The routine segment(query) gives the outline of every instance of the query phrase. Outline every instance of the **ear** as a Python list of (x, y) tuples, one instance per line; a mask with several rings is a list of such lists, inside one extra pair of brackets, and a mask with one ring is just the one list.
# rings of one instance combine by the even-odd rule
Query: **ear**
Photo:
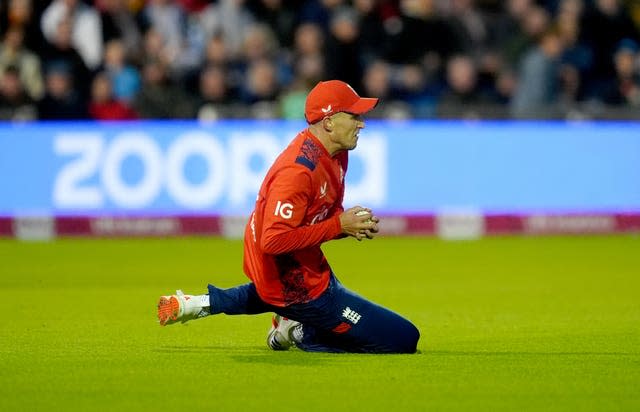
[(331, 117), (326, 117), (322, 119), (323, 124), (323, 128), (327, 131), (330, 132), (333, 130), (334, 124), (334, 123)]

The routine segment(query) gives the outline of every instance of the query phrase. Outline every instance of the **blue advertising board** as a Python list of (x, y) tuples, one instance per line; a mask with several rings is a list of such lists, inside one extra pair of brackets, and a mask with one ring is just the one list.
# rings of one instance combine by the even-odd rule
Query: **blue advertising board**
[[(434, 213), (444, 210), (469, 209), (484, 213), (579, 212), (640, 211), (640, 123), (504, 122), (368, 121), (355, 150), (351, 152), (345, 206), (358, 204), (370, 207), (379, 214)], [(300, 122), (243, 120), (208, 123), (173, 121), (119, 123), (63, 122), (0, 124), (0, 216), (47, 215), (166, 215), (189, 214), (246, 215), (250, 212), (262, 178), (279, 152), (306, 124)]]

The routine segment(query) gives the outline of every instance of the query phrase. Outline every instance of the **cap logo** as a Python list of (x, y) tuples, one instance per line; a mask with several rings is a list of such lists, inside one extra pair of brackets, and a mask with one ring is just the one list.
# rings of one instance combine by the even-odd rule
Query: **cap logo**
[(325, 108), (321, 108), (321, 111), (325, 114), (330, 113), (332, 110), (332, 106), (331, 104), (329, 105)]

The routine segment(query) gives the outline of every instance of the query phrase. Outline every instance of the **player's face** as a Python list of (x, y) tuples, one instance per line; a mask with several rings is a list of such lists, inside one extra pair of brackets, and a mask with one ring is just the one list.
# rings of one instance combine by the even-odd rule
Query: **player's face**
[(340, 112), (333, 116), (334, 126), (334, 138), (336, 143), (344, 150), (351, 150), (356, 147), (360, 130), (365, 127), (363, 116), (344, 112)]

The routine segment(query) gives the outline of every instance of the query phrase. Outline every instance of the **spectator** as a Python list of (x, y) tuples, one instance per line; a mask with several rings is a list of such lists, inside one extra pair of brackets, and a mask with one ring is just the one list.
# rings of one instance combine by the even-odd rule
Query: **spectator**
[(300, 82), (304, 89), (310, 91), (313, 86), (326, 77), (323, 56), (318, 54), (313, 54), (309, 55), (306, 55), (298, 59), (295, 66), (295, 79)]
[(74, 80), (74, 86), (78, 88), (80, 98), (85, 99), (88, 95), (90, 80), (90, 73), (82, 58), (72, 44), (72, 25), (70, 20), (61, 20), (52, 39), (52, 41), (42, 53), (43, 66), (52, 66), (58, 64), (62, 64), (67, 67), (71, 76)]
[(247, 64), (262, 59), (272, 59), (277, 58), (280, 52), (280, 48), (274, 35), (270, 28), (266, 25), (262, 24), (254, 24), (248, 27), (243, 40), (240, 58), (244, 60)]
[(291, 69), (286, 58), (282, 54), (274, 34), (268, 26), (263, 24), (255, 24), (250, 26), (245, 34), (240, 64), (244, 67), (246, 73), (253, 64), (265, 60), (269, 60), (276, 70), (277, 82), (282, 84), (287, 83), (291, 80)]
[(223, 68), (218, 66), (210, 65), (204, 68), (200, 75), (199, 83), (197, 109), (197, 119), (208, 121), (234, 117), (238, 109), (227, 86), (226, 79), (226, 74)]
[(95, 9), (79, 0), (53, 0), (49, 6), (45, 9), (41, 19), (41, 29), (47, 41), (53, 43), (57, 33), (59, 25), (65, 20), (69, 20), (71, 27), (71, 42), (82, 58), (86, 66), (91, 69), (96, 68), (101, 62), (103, 51), (102, 27), (99, 15)]
[(131, 102), (140, 88), (141, 84), (140, 76), (136, 68), (126, 63), (125, 51), (124, 44), (119, 40), (112, 40), (106, 44), (105, 48), (104, 67), (105, 73), (109, 78), (111, 84), (113, 96), (116, 100), (127, 102)]
[(390, 65), (385, 60), (379, 60), (371, 63), (365, 70), (363, 84), (364, 94), (370, 96), (375, 97), (380, 99), (378, 104), (370, 113), (370, 117), (379, 118), (406, 119), (411, 117), (411, 107), (405, 102), (399, 99), (395, 100), (394, 91), (394, 87), (392, 83), (393, 71)]
[(24, 36), (24, 32), (22, 26), (11, 26), (5, 34), (4, 40), (0, 47), (0, 77), (9, 66), (14, 66), (17, 70), (20, 76), (20, 82), (24, 87), (27, 93), (34, 101), (42, 98), (44, 91), (44, 87), (41, 69), (41, 62), (38, 56), (25, 48), (23, 44)]
[(14, 66), (7, 66), (0, 75), (0, 120), (21, 121), (27, 121), (36, 120), (38, 116), (36, 103), (25, 91), (21, 82), (19, 69)]
[(100, 72), (94, 76), (91, 89), (91, 98), (88, 109), (91, 118), (98, 120), (129, 120), (137, 118), (137, 114), (128, 106), (124, 103), (115, 99), (112, 93), (112, 87), (110, 78), (108, 74), (104, 72)]
[(88, 117), (85, 102), (73, 86), (71, 67), (65, 61), (50, 62), (45, 69), (45, 84), (46, 90), (44, 98), (39, 102), (38, 109), (40, 119), (47, 120), (61, 120), (84, 119)]
[(181, 8), (171, 0), (149, 0), (142, 14), (144, 20), (148, 27), (159, 33), (169, 58), (170, 64), (176, 58), (185, 42), (184, 37), (186, 29), (186, 16)]
[(462, 48), (457, 42), (451, 26), (436, 13), (435, 0), (400, 0), (400, 6), (401, 14), (398, 21), (391, 27), (397, 27), (390, 33), (388, 47), (385, 57), (392, 63), (407, 64), (422, 64), (429, 70), (435, 72), (440, 70), (444, 61), (452, 54), (460, 52)]
[[(491, 100), (499, 105), (506, 107), (513, 98), (517, 87), (517, 81), (515, 73), (510, 68), (504, 68), (499, 72), (498, 72), (493, 85), (490, 96)], [(501, 117), (508, 117), (505, 113)]]
[(584, 0), (558, 0), (557, 8), (556, 12), (557, 18), (563, 18), (569, 19), (575, 21), (579, 26), (579, 22), (584, 12)]
[(195, 110), (191, 101), (186, 94), (169, 79), (166, 68), (160, 61), (151, 60), (145, 63), (142, 73), (143, 85), (133, 101), (132, 107), (138, 113), (141, 118), (148, 119), (160, 119), (195, 118)]
[(162, 54), (161, 58), (173, 72), (178, 77), (182, 76), (201, 62), (204, 45), (204, 33), (196, 22), (187, 15), (181, 7), (172, 0), (149, 0), (142, 14), (144, 20), (156, 38), (158, 51)]
[(460, 44), (462, 51), (467, 54), (473, 54), (477, 57), (486, 52), (489, 47), (489, 29), (487, 20), (483, 14), (477, 8), (474, 0), (451, 0), (451, 13), (448, 19), (457, 39), (458, 44)]
[(275, 33), (279, 43), (283, 46), (289, 48), (292, 46), (296, 24), (296, 15), (298, 14), (299, 4), (299, 0), (259, 0), (247, 2), (247, 7), (255, 18), (260, 22), (269, 26), (271, 30)]
[(232, 62), (232, 57), (224, 38), (222, 35), (217, 35), (210, 38), (207, 43), (205, 48), (204, 63), (206, 65), (212, 65), (226, 66)]
[(519, 29), (514, 35), (510, 37), (503, 49), (503, 54), (507, 62), (511, 66), (515, 66), (519, 65), (527, 52), (533, 47), (535, 47), (540, 37), (550, 28), (551, 18), (547, 10), (540, 6), (530, 5), (526, 10), (519, 21)]
[(522, 23), (529, 12), (534, 7), (533, 0), (506, 0), (500, 13), (493, 19), (492, 32), (492, 41), (495, 47), (503, 51), (505, 57), (508, 62), (513, 64), (515, 59), (518, 59), (513, 50), (518, 48), (517, 44), (521, 42), (524, 36)]
[(306, 98), (303, 94), (307, 87), (303, 82), (296, 79), (291, 87), (282, 95), (280, 103), (280, 109), (282, 118), (292, 120), (304, 120), (304, 107)]
[(126, 0), (100, 0), (100, 17), (101, 21), (103, 42), (107, 43), (113, 40), (120, 40), (124, 48), (127, 59), (134, 59), (139, 56), (142, 46), (142, 36), (139, 25), (135, 15), (127, 8)]
[(324, 60), (324, 34), (320, 26), (314, 23), (303, 23), (297, 27), (294, 37), (293, 54), (295, 59), (304, 56), (321, 56)]
[(298, 16), (301, 23), (311, 23), (319, 25), (325, 33), (329, 31), (329, 26), (332, 14), (338, 9), (344, 5), (345, 0), (307, 0), (303, 2)]
[(172, 60), (171, 51), (165, 47), (165, 41), (161, 32), (152, 27), (151, 27), (144, 33), (143, 40), (143, 46), (142, 55), (140, 60), (143, 66), (147, 61), (156, 60), (163, 63), (165, 65), (170, 65)]
[[(0, 73), (8, 66), (18, 66), (22, 87), (35, 101), (43, 95), (44, 83), (36, 68), (38, 58), (42, 68), (59, 64), (66, 65), (79, 100), (87, 107), (92, 83), (91, 72), (98, 70), (109, 76), (115, 101), (148, 99), (151, 109), (139, 108), (145, 117), (195, 117), (194, 103), (199, 105), (222, 89), (232, 103), (218, 106), (215, 116), (281, 116), (300, 119), (303, 98), (310, 85), (328, 77), (344, 79), (355, 86), (384, 94), (385, 100), (371, 115), (379, 117), (430, 117), (456, 105), (461, 116), (468, 115), (469, 102), (479, 97), (492, 112), (478, 111), (480, 115), (503, 117), (506, 110), (518, 117), (591, 115), (600, 117), (610, 109), (601, 110), (595, 101), (625, 109), (621, 116), (638, 116), (627, 107), (633, 103), (635, 75), (628, 77), (629, 50), (622, 50), (614, 57), (617, 43), (624, 38), (640, 43), (640, 36), (628, 10), (638, 9), (628, 0), (450, 0), (26, 0), (0, 0)], [(447, 71), (467, 73), (458, 57), (461, 53), (473, 59), (474, 76), (459, 75), (474, 80), (474, 93), (457, 91)], [(143, 84), (141, 68), (149, 63), (160, 64), (163, 80), (154, 86)], [(540, 42), (552, 28), (558, 34), (561, 53), (559, 57), (552, 56), (550, 42)], [(163, 110), (153, 105), (167, 97), (170, 90), (176, 91), (179, 105)], [(457, 110), (447, 110), (446, 116), (454, 116)], [(43, 30), (48, 41), (41, 41)], [(502, 110), (492, 110), (497, 103)]]
[(431, 88), (432, 85), (428, 82), (428, 76), (422, 66), (415, 64), (400, 65), (395, 72), (393, 83), (398, 97), (409, 105), (413, 117), (433, 117), (435, 113), (435, 108), (436, 102), (434, 92)]
[(594, 0), (594, 6), (586, 11), (580, 26), (587, 29), (582, 31), (582, 39), (587, 46), (591, 48), (593, 55), (593, 64), (590, 81), (598, 88), (600, 84), (615, 77), (615, 70), (613, 60), (613, 53), (616, 49), (617, 44), (623, 39), (627, 38), (637, 42), (640, 40), (637, 30), (625, 9), (618, 0)]
[(242, 51), (245, 34), (249, 27), (255, 23), (253, 17), (244, 7), (244, 0), (218, 0), (217, 2), (213, 2), (202, 11), (199, 16), (200, 24), (203, 28), (206, 40), (216, 36), (221, 36), (224, 40), (229, 56), (233, 59), (238, 58)]
[(504, 64), (504, 58), (499, 52), (491, 25), (491, 16), (481, 9), (477, 0), (454, 0), (450, 3), (450, 13), (449, 20), (458, 39), (464, 54), (473, 58), (477, 73), (477, 87), (482, 90), (492, 89), (499, 72)]
[(384, 60), (378, 60), (367, 67), (363, 81), (364, 95), (375, 97), (380, 99), (379, 105), (385, 100), (391, 100), (392, 87), (391, 82), (391, 68)]
[(351, 85), (356, 89), (361, 89), (362, 83), (363, 68), (360, 57), (358, 16), (352, 8), (340, 8), (335, 10), (331, 17), (330, 26), (330, 33), (328, 37), (326, 49), (327, 63), (327, 74), (329, 78), (341, 80)]
[(304, 110), (307, 94), (317, 83), (325, 77), (324, 70), (324, 62), (321, 54), (311, 54), (301, 56), (295, 61), (294, 70), (294, 79), (290, 86), (281, 97), (281, 104), (280, 102), (282, 116), (286, 119), (304, 119)]
[[(227, 91), (230, 95), (235, 95), (245, 79), (244, 72), (245, 68), (241, 62), (233, 58), (222, 35), (216, 35), (208, 40), (206, 45), (204, 59), (202, 63), (202, 67), (215, 66), (220, 67), (225, 73), (225, 80)], [(197, 92), (199, 79), (201, 74), (201, 70), (193, 72), (188, 78), (188, 87)]]
[(446, 71), (446, 86), (439, 99), (437, 111), (439, 117), (452, 118), (458, 117), (463, 118), (477, 118), (481, 117), (482, 106), (487, 104), (488, 100), (479, 88), (478, 81), (478, 72), (474, 61), (469, 55), (458, 55), (453, 57), (447, 62)]
[(247, 71), (247, 78), (243, 88), (240, 93), (241, 100), (249, 107), (249, 117), (267, 119), (275, 118), (279, 117), (278, 99), (282, 91), (277, 78), (277, 70), (274, 64), (270, 60), (263, 59), (254, 62), (250, 65)]
[(292, 105), (290, 109), (284, 109), (289, 113), (296, 113), (291, 116), (300, 116), (300, 108), (297, 103), (303, 95), (305, 96), (317, 82), (325, 78), (327, 73), (324, 46), (324, 34), (320, 26), (314, 23), (309, 22), (300, 24), (297, 28), (294, 35), (294, 42), (292, 50), (292, 64), (294, 72), (294, 78), (291, 90), (288, 91), (287, 101), (292, 103), (282, 103), (288, 105)]
[(24, 44), (26, 48), (36, 53), (40, 52), (44, 46), (45, 42), (40, 26), (40, 16), (44, 5), (48, 3), (36, 1), (34, 5), (33, 0), (6, 0), (0, 2), (0, 33), (4, 34), (8, 28), (21, 28), (24, 38)]
[(379, 0), (354, 0), (353, 5), (354, 9), (358, 16), (359, 28), (360, 57), (363, 64), (366, 65), (375, 61), (382, 57), (384, 46), (386, 39), (383, 20), (381, 10), (379, 6)]
[(556, 105), (559, 87), (559, 58), (564, 49), (557, 31), (549, 30), (542, 37), (537, 46), (531, 49), (525, 56), (521, 64), (518, 74), (518, 86), (511, 104), (512, 114), (518, 118), (523, 118), (555, 116), (558, 108)]
[(561, 94), (560, 99), (570, 106), (575, 106), (584, 99), (586, 94), (589, 93), (585, 84), (585, 80), (588, 76), (593, 63), (591, 50), (580, 42), (580, 31), (579, 22), (581, 11), (581, 4), (580, 0), (564, 0), (560, 2), (557, 15), (555, 20), (557, 29), (564, 47), (564, 51), (561, 57), (561, 66), (560, 70), (561, 86)]
[(611, 79), (604, 85), (599, 97), (601, 101), (609, 105), (622, 106), (631, 106), (636, 107), (640, 106), (640, 76), (637, 71), (636, 62), (638, 58), (638, 44), (634, 41), (630, 39), (623, 39), (619, 44), (613, 58), (616, 73), (615, 78)]
[(241, 93), (242, 101), (250, 105), (260, 102), (275, 102), (280, 91), (277, 77), (276, 68), (273, 63), (266, 59), (262, 59), (251, 63), (247, 71), (247, 80), (244, 88)]

